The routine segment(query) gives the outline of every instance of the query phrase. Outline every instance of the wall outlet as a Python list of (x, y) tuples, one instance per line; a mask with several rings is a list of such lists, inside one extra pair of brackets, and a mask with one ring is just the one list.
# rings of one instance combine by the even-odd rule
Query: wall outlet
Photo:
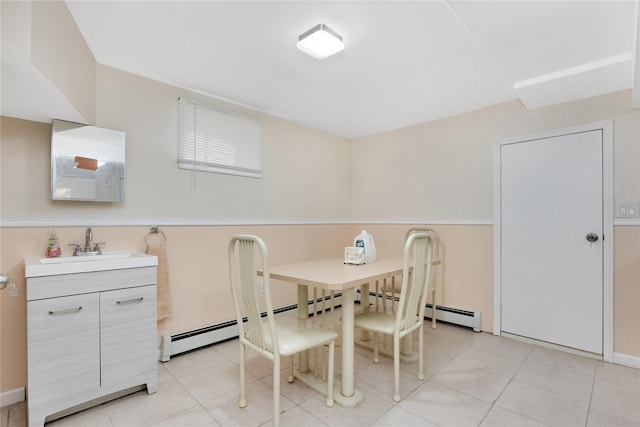
[(640, 217), (640, 203), (634, 202), (625, 202), (617, 204), (616, 217), (627, 218), (636, 218)]

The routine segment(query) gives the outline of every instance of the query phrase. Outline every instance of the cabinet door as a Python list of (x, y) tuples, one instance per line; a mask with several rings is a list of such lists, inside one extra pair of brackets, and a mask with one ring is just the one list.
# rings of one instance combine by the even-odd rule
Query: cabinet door
[(100, 386), (99, 297), (97, 293), (46, 299), (27, 302), (28, 385), (28, 401), (30, 407), (57, 400), (67, 396), (77, 395), (90, 390), (94, 390)]
[(157, 344), (157, 320), (156, 285), (151, 285), (104, 292), (100, 292), (101, 326), (101, 337), (102, 385), (107, 386), (128, 378), (157, 369), (158, 351)]

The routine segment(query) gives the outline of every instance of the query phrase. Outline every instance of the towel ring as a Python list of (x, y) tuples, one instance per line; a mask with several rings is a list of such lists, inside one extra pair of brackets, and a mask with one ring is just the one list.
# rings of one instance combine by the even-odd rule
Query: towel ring
[(151, 227), (149, 233), (144, 237), (145, 253), (149, 250), (148, 238), (153, 235), (157, 235), (160, 239), (162, 244), (166, 244), (166, 237), (165, 233), (160, 230), (159, 231), (159, 227)]

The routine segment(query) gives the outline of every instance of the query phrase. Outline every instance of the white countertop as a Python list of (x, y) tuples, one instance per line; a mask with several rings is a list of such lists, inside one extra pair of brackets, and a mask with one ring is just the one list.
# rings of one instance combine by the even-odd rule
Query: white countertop
[(158, 262), (156, 256), (146, 254), (137, 252), (127, 251), (123, 252), (106, 252), (101, 255), (73, 256), (69, 257), (49, 258), (25, 258), (25, 274), (27, 278), (34, 277), (102, 271), (144, 267), (157, 266)]

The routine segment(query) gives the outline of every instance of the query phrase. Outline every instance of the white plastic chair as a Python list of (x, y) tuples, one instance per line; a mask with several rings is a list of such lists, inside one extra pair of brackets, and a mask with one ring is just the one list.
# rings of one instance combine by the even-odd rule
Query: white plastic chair
[(364, 312), (357, 315), (354, 320), (354, 326), (374, 332), (374, 362), (378, 364), (378, 333), (393, 335), (394, 383), (393, 401), (400, 402), (399, 381), (400, 339), (411, 334), (414, 330), (419, 330), (418, 369), (418, 379), (424, 380), (424, 362), (423, 335), (424, 315), (432, 267), (433, 240), (429, 232), (416, 232), (408, 235), (404, 249), (404, 261), (402, 281), (399, 303), (394, 313), (390, 313), (375, 311)]
[[(239, 331), (240, 351), (240, 398), (239, 405), (242, 409), (247, 406), (246, 393), (245, 360), (246, 346), (274, 362), (273, 384), (274, 402), (274, 426), (279, 425), (280, 381), (280, 356), (291, 356), (291, 371), (287, 381), (293, 382), (293, 354), (319, 346), (329, 345), (329, 350), (326, 406), (333, 406), (334, 355), (336, 332), (331, 330), (309, 327), (306, 321), (300, 320), (290, 325), (276, 325), (270, 293), (270, 280), (268, 252), (265, 244), (259, 237), (250, 235), (236, 235), (230, 241), (228, 250), (231, 288)], [(264, 301), (266, 308), (266, 318), (262, 317), (258, 304), (257, 271), (255, 265), (256, 248), (260, 252), (263, 272)], [(246, 321), (242, 318), (246, 315)]]
[[(408, 230), (405, 235), (405, 242), (409, 235), (418, 232), (428, 233), (432, 239), (433, 243), (433, 248), (432, 265), (436, 268), (432, 272), (428, 286), (427, 293), (431, 295), (432, 309), (432, 314), (431, 318), (432, 322), (432, 328), (436, 329), (436, 292), (438, 283), (436, 279), (438, 266), (442, 265), (442, 260), (440, 254), (440, 242), (438, 233), (434, 229), (423, 227), (416, 227)], [(400, 293), (400, 289), (396, 284), (394, 279), (389, 286), (385, 281), (382, 291), (383, 309), (386, 310), (386, 305), (387, 295), (390, 294), (392, 307), (394, 309), (394, 302), (396, 299), (396, 294)]]

